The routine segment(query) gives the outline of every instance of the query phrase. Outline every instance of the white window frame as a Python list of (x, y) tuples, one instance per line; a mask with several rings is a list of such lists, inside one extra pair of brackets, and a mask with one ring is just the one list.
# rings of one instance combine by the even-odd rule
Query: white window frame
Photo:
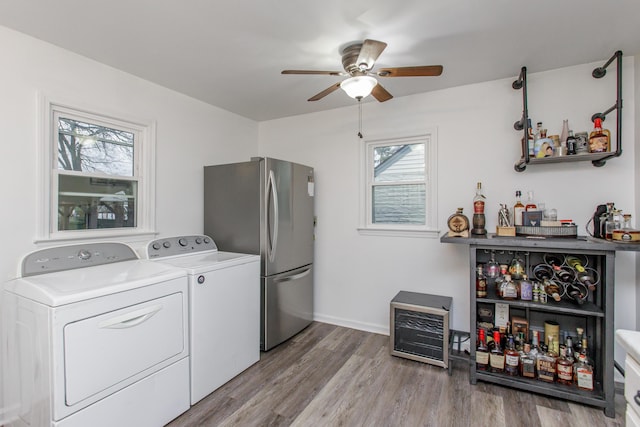
[[(437, 205), (437, 128), (429, 128), (424, 133), (410, 136), (393, 136), (381, 138), (363, 139), (360, 152), (360, 195), (360, 226), (358, 230), (360, 234), (371, 235), (382, 235), (408, 237), (418, 237), (435, 238), (439, 237)], [(416, 144), (423, 143), (425, 147), (425, 167), (424, 182), (426, 191), (425, 206), (425, 212), (426, 216), (424, 225), (402, 224), (377, 224), (372, 222), (372, 190), (374, 183), (373, 149), (381, 146), (392, 145)]]
[[(54, 101), (41, 94), (37, 97), (39, 102), (38, 138), (39, 142), (38, 159), (38, 222), (36, 242), (90, 240), (118, 240), (128, 242), (140, 241), (155, 236), (155, 164), (156, 122), (152, 120), (145, 120), (127, 117), (121, 114), (98, 113), (98, 109), (78, 106), (63, 102)], [(58, 124), (55, 116), (60, 113), (80, 121), (129, 130), (135, 132), (134, 149), (134, 166), (133, 177), (107, 176), (116, 179), (131, 179), (137, 181), (136, 216), (136, 227), (77, 230), (57, 230), (58, 174), (58, 160), (57, 156), (58, 138)]]

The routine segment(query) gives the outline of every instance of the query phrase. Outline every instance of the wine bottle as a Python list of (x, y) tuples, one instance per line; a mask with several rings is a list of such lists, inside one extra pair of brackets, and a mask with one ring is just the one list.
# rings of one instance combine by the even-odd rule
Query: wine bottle
[(580, 288), (571, 282), (566, 282), (568, 283), (565, 283), (566, 288), (566, 292), (570, 299), (579, 305), (583, 305), (584, 303), (584, 296), (581, 291)]
[(596, 285), (595, 280), (587, 270), (583, 271), (585, 272), (579, 272), (577, 275), (577, 279), (582, 283), (587, 286), (590, 291), (594, 291), (596, 287)]
[(568, 265), (574, 269), (579, 273), (581, 273), (585, 272), (585, 268), (582, 264), (582, 260), (581, 260), (577, 257), (570, 255), (565, 258), (565, 259)]

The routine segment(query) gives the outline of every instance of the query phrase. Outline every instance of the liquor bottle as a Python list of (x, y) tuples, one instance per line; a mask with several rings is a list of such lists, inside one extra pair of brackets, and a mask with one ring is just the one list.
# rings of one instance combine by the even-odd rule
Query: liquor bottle
[(520, 299), (526, 301), (532, 301), (533, 299), (533, 286), (532, 282), (528, 279), (527, 275), (523, 275), (523, 278), (520, 282)]
[(594, 127), (593, 131), (589, 134), (589, 153), (610, 152), (610, 134), (608, 130), (602, 128), (602, 121), (599, 117), (594, 120)]
[(571, 336), (567, 336), (565, 340), (566, 353), (566, 357), (575, 363), (575, 355), (574, 351), (573, 340)]
[(548, 344), (544, 352), (539, 354), (537, 359), (538, 361), (538, 379), (547, 382), (554, 382), (555, 380), (557, 360), (557, 355), (553, 351), (553, 338), (551, 335), (548, 339)]
[(512, 376), (518, 376), (519, 372), (520, 353), (516, 350), (515, 345), (515, 341), (513, 336), (509, 335), (507, 343), (507, 347), (505, 353), (505, 373)]
[(525, 208), (524, 204), (521, 201), (521, 191), (517, 189), (516, 194), (516, 201), (513, 208), (514, 221), (513, 222), (515, 226), (522, 226), (523, 224), (522, 213), (524, 212)]
[(523, 260), (519, 256), (517, 252), (516, 252), (510, 264), (509, 269), (509, 273), (512, 279), (516, 280), (520, 280), (525, 272), (525, 268)]
[(493, 279), (497, 278), (500, 274), (500, 267), (496, 260), (495, 259), (495, 250), (491, 250), (491, 258), (489, 262), (488, 263), (487, 261), (485, 274), (487, 278), (491, 278)]
[(514, 300), (518, 298), (518, 292), (516, 284), (511, 279), (511, 275), (507, 274), (504, 277), (501, 287), (501, 291), (500, 293), (502, 298), (506, 300)]
[(527, 195), (528, 195), (527, 203), (525, 206), (525, 211), (527, 212), (537, 210), (537, 206), (533, 198), (533, 191), (528, 191)]
[(493, 339), (494, 345), (490, 352), (489, 359), (491, 372), (498, 373), (503, 373), (505, 366), (505, 358), (504, 353), (501, 346), (501, 339), (499, 331), (493, 331)]
[(562, 347), (560, 351), (561, 351), (560, 356), (557, 360), (557, 381), (562, 384), (568, 385), (572, 385), (574, 380), (573, 375), (573, 370), (574, 360), (567, 357), (567, 347)]
[(584, 331), (584, 329), (580, 327), (576, 328), (576, 341), (574, 345), (574, 358), (577, 363), (579, 355), (582, 351), (582, 343)]
[(532, 157), (536, 154), (534, 152), (535, 138), (532, 127), (532, 123), (530, 118), (528, 118), (527, 125), (528, 125), (527, 142), (527, 147), (529, 154), (530, 157)]
[(573, 135), (573, 130), (569, 130), (567, 138), (565, 143), (567, 155), (573, 155), (577, 154), (577, 143), (578, 145), (577, 138)]
[(593, 367), (588, 363), (586, 355), (581, 353), (577, 362), (574, 367), (575, 371), (575, 376), (578, 388), (582, 390), (593, 391), (594, 387), (594, 376)]
[(525, 343), (524, 346), (523, 353), (520, 358), (520, 376), (527, 378), (535, 378), (536, 374), (536, 361), (535, 357), (531, 353), (531, 343)]
[(478, 264), (476, 272), (476, 298), (487, 298), (487, 281), (485, 276), (483, 272), (483, 268), (482, 264)]
[(473, 210), (474, 212), (472, 220), (473, 227), (471, 233), (475, 235), (485, 235), (487, 232), (485, 228), (485, 216), (484, 211), (486, 198), (483, 193), (482, 189), (481, 182), (478, 182), (477, 185), (476, 194), (473, 200)]
[(478, 344), (476, 348), (476, 370), (487, 371), (489, 367), (489, 350), (486, 342), (485, 333), (484, 329), (480, 328), (478, 332), (479, 336)]
[(540, 350), (539, 331), (533, 329), (532, 333), (532, 337), (530, 353), (535, 359), (540, 352)]

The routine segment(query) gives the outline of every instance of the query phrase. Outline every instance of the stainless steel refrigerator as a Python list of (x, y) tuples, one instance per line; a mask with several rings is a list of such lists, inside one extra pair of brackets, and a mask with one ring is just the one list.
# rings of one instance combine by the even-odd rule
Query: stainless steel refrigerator
[[(313, 315), (314, 178), (314, 172), (312, 167), (270, 158), (256, 158), (251, 161), (231, 164), (208, 166), (204, 167), (204, 233), (213, 238), (220, 251), (226, 251), (257, 254), (261, 255), (261, 349), (266, 351), (295, 335), (311, 323)], [(242, 307), (238, 307), (238, 315), (242, 315)]]

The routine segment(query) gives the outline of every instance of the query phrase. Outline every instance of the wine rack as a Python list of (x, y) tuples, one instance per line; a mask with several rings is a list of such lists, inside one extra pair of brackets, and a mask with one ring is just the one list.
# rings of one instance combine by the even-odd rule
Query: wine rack
[[(602, 407), (606, 416), (615, 418), (614, 395), (614, 277), (615, 253), (619, 250), (640, 250), (637, 246), (614, 243), (581, 237), (574, 239), (563, 238), (529, 239), (522, 237), (500, 237), (490, 234), (485, 237), (462, 238), (442, 236), (441, 243), (469, 244), (470, 334), (470, 382), (475, 385), (477, 381), (488, 382), (598, 407)], [(475, 357), (478, 322), (482, 314), (495, 310), (496, 304), (509, 304), (509, 318), (515, 316), (527, 319), (531, 330), (543, 330), (544, 321), (553, 321), (559, 323), (562, 330), (574, 336), (577, 327), (584, 329), (590, 355), (594, 365), (594, 391), (584, 391), (572, 386), (507, 375), (476, 370)], [(544, 262), (545, 254), (574, 255), (582, 257), (598, 274), (599, 282), (580, 305), (564, 297), (559, 302), (549, 298), (546, 303), (518, 300), (505, 300), (497, 296), (492, 282), (489, 278), (487, 298), (476, 298), (476, 265), (489, 262), (492, 251), (498, 263), (507, 264), (516, 256), (525, 260), (526, 275), (533, 277), (533, 267)]]

